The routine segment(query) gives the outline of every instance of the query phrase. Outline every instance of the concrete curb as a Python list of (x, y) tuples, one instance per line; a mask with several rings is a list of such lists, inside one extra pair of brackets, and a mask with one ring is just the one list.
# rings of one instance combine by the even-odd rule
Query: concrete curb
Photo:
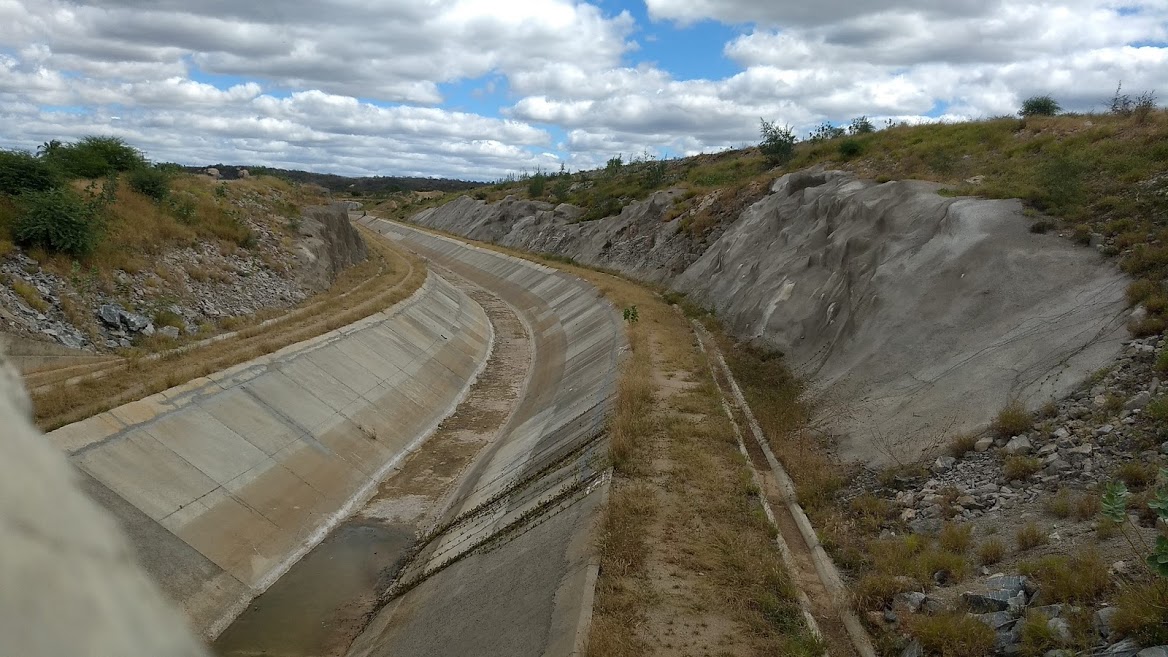
[[(734, 396), (745, 416), (751, 433), (763, 452), (778, 484), (788, 510), (795, 521), (809, 550), (818, 575), (832, 597), (834, 605), (854, 646), (862, 657), (877, 657), (867, 632), (851, 607), (848, 595), (837, 568), (820, 542), (806, 514), (798, 502), (793, 482), (773, 453), (742, 392), (720, 352), (714, 351), (714, 356), (728, 381)], [(709, 337), (709, 333), (700, 324), (694, 323), (696, 329)]]

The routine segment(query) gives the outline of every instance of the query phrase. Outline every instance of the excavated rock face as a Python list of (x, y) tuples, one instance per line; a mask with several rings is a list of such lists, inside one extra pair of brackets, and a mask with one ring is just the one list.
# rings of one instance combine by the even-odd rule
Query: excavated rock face
[(934, 184), (918, 182), (871, 183), (840, 172), (800, 172), (777, 180), (769, 197), (749, 208), (718, 242), (671, 284), (716, 310), (738, 336), (762, 341), (786, 353), (789, 364), (810, 381), (822, 407), (820, 415), (841, 438), (841, 454), (866, 461), (912, 458), (931, 445), (986, 423), (1013, 398), (1034, 406), (1065, 393), (1117, 354), (1126, 336), (1125, 278), (1098, 254), (1053, 235), (1031, 235), (1018, 202), (940, 197)]
[(618, 217), (572, 225), (580, 210), (512, 200), (489, 206), (466, 198), (416, 216), (418, 223), (514, 247), (569, 256), (583, 263), (612, 268), (643, 280), (661, 281), (715, 311), (737, 337), (763, 343), (786, 354), (788, 364), (810, 382), (822, 426), (838, 435), (841, 457), (866, 461), (911, 460), (960, 431), (983, 427), (1008, 402), (1017, 398), (1032, 406), (1061, 395), (1116, 357), (1126, 336), (1125, 278), (1095, 252), (1053, 235), (1031, 235), (1018, 202), (941, 197), (935, 184), (911, 181), (876, 184), (843, 172), (810, 170), (787, 175), (774, 182), (772, 193), (748, 208), (707, 247), (663, 220), (673, 196), (667, 191), (626, 207)]
[(348, 219), (348, 207), (341, 202), (326, 206), (315, 206), (304, 209), (300, 230), (301, 238), (297, 244), (301, 258), (306, 264), (299, 273), (300, 282), (319, 292), (327, 290), (339, 273), (346, 268), (364, 261), (367, 256), (367, 246), (357, 230)]

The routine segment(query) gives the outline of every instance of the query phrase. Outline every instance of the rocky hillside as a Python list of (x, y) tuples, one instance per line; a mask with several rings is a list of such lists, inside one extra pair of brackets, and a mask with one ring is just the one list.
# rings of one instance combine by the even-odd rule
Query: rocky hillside
[(716, 230), (700, 235), (681, 229), (690, 212), (702, 212), (703, 199), (693, 199), (690, 211), (676, 213), (678, 204), (688, 201), (682, 188), (664, 191), (625, 206), (617, 217), (580, 223), (583, 208), (510, 198), (493, 204), (466, 198), (415, 215), (416, 223), (518, 248), (562, 256), (669, 286), (715, 312), (738, 338), (759, 342), (786, 354), (788, 364), (813, 384), (822, 421), (839, 437), (840, 452), (850, 460), (885, 461), (918, 455), (946, 437), (985, 425), (1011, 400), (1020, 399), (1033, 406), (1063, 395), (1117, 354), (1127, 330), (1126, 278), (1095, 252), (1055, 236), (1030, 233), (1020, 203), (940, 196), (939, 185), (908, 181), (877, 184), (844, 172), (814, 169), (781, 176), (763, 197)]
[[(365, 258), (365, 246), (341, 208), (312, 208), (328, 200), (310, 189), (265, 176), (230, 181), (170, 172), (164, 176), (164, 193), (139, 182), (131, 170), (92, 180), (63, 177), (53, 190), (0, 194), (0, 331), (98, 353), (138, 346), (154, 348), (232, 328), (241, 321), (277, 313), (327, 289), (341, 270)], [(94, 229), (93, 243), (76, 250), (31, 238), (27, 230), (31, 216), (55, 195), (65, 199), (64, 211), (49, 207), (50, 218), (77, 206), (95, 209), (84, 218)]]

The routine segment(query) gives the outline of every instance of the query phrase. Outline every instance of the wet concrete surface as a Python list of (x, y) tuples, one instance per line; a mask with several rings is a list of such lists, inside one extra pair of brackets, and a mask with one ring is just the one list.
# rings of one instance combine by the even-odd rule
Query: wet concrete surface
[(259, 596), (213, 644), (213, 651), (222, 657), (248, 657), (259, 655), (278, 657), (314, 657), (344, 653), (351, 633), (364, 624), (369, 608), (376, 603), (376, 593), (382, 580), (414, 542), (413, 526), (369, 521), (350, 521), (343, 524), (263, 594)]

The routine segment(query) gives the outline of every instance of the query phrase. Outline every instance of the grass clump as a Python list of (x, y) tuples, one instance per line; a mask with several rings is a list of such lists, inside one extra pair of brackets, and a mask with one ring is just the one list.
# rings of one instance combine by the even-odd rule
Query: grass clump
[(1154, 582), (1126, 587), (1119, 595), (1116, 604), (1118, 611), (1112, 619), (1112, 629), (1120, 635), (1135, 638), (1141, 645), (1152, 646), (1168, 644), (1168, 580), (1158, 579)]
[(960, 555), (966, 553), (971, 545), (973, 525), (961, 523), (947, 523), (942, 529), (938, 536), (939, 543), (942, 549), (951, 553)]
[(1023, 574), (1034, 578), (1041, 586), (1044, 599), (1054, 603), (1069, 603), (1083, 605), (1094, 603), (1111, 590), (1112, 585), (1108, 569), (1099, 554), (1093, 551), (1085, 551), (1070, 556), (1058, 555), (1045, 556), (1036, 561), (1020, 563), (1019, 571)]
[(1039, 95), (1028, 98), (1024, 101), (1018, 113), (1023, 117), (1038, 116), (1052, 116), (1056, 115), (1061, 111), (1061, 107), (1057, 101), (1050, 95)]
[(1049, 539), (1046, 531), (1042, 528), (1034, 521), (1030, 521), (1018, 530), (1015, 537), (1019, 550), (1024, 551), (1046, 544)]
[(1041, 461), (1034, 457), (1030, 457), (1019, 455), (1012, 455), (1005, 459), (1003, 470), (1004, 475), (1008, 481), (1024, 480), (1041, 470)]
[(996, 538), (992, 538), (982, 542), (978, 547), (977, 555), (979, 562), (984, 565), (990, 565), (998, 563), (1004, 558), (1006, 551), (1005, 546), (1001, 540)]
[(949, 444), (947, 450), (950, 455), (957, 458), (961, 457), (973, 450), (978, 439), (977, 435), (971, 434), (960, 434), (952, 439)]
[(46, 301), (37, 289), (31, 285), (19, 279), (14, 279), (9, 283), (14, 292), (24, 300), (30, 307), (39, 312), (44, 313), (50, 308), (50, 304)]
[(1033, 424), (1033, 416), (1020, 401), (1014, 400), (999, 412), (991, 426), (992, 431), (1000, 438), (1009, 438), (1029, 430)]
[(1156, 468), (1153, 464), (1136, 461), (1128, 461), (1118, 466), (1113, 474), (1113, 478), (1123, 481), (1129, 488), (1141, 490), (1155, 482), (1157, 472)]
[(950, 612), (934, 616), (922, 615), (914, 615), (907, 625), (908, 633), (919, 641), (926, 654), (948, 657), (982, 657), (993, 653), (995, 642), (995, 633), (988, 625), (973, 617), (961, 612)]

